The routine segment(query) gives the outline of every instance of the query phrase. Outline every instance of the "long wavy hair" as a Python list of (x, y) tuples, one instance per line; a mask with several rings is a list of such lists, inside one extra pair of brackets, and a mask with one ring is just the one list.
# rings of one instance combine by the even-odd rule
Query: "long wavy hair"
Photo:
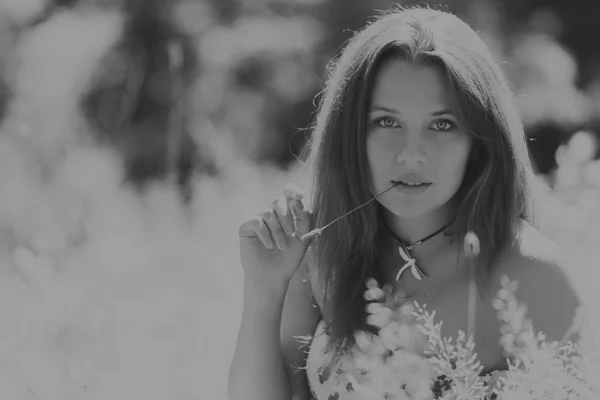
[[(472, 138), (474, 157), (470, 157), (462, 184), (457, 193), (460, 205), (452, 231), (452, 239), (462, 246), (465, 233), (474, 231), (482, 242), (477, 268), (478, 284), (489, 277), (495, 259), (510, 242), (520, 218), (532, 222), (530, 198), (527, 182), (533, 172), (527, 150), (523, 128), (508, 84), (486, 45), (466, 23), (450, 13), (422, 7), (412, 7), (387, 11), (355, 34), (343, 48), (341, 54), (328, 65), (328, 79), (321, 97), (309, 144), (307, 162), (313, 172), (312, 202), (316, 227), (321, 227), (372, 198), (370, 171), (366, 151), (367, 114), (375, 77), (381, 64), (391, 59), (400, 59), (414, 65), (433, 65), (439, 67), (447, 80), (454, 102), (454, 110)], [(380, 204), (373, 202), (336, 222), (314, 239), (311, 246), (324, 295), (322, 311), (330, 338), (327, 352), (348, 349), (354, 344), (352, 332), (356, 329), (367, 329), (364, 323), (366, 316), (363, 294), (367, 276), (381, 277), (380, 264), (384, 231)]]

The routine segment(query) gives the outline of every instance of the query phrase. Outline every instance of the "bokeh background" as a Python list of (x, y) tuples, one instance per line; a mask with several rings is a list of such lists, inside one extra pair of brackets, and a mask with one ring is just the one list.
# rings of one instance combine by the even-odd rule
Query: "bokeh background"
[[(234, 349), (241, 309), (241, 278), (237, 232), (240, 221), (263, 209), (291, 181), (309, 189), (299, 158), (307, 139), (328, 64), (341, 45), (379, 10), (389, 10), (392, 1), (365, 0), (0, 0), (0, 399), (13, 400), (226, 399), (226, 373)], [(461, 16), (482, 35), (510, 80), (518, 100), (538, 178), (534, 183), (540, 228), (563, 246), (569, 257), (565, 266), (588, 305), (597, 304), (598, 258), (594, 251), (600, 243), (600, 63), (599, 26), (600, 3), (587, 0), (457, 0), (434, 3)], [(591, 308), (592, 327), (600, 320)]]

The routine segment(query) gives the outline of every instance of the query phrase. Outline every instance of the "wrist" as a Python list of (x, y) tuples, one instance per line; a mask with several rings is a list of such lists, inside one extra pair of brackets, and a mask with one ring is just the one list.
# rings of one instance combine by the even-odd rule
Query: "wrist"
[(273, 314), (278, 315), (282, 312), (283, 304), (284, 304), (288, 286), (284, 282), (274, 283), (263, 281), (245, 281), (244, 284), (243, 294), (244, 314), (248, 313), (256, 318), (262, 319), (264, 317), (271, 318)]

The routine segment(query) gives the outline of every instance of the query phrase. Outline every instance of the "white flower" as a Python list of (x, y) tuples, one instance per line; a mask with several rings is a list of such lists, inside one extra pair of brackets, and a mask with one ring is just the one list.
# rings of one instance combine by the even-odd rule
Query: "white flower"
[(387, 350), (379, 337), (368, 332), (359, 330), (354, 333), (355, 340), (357, 345), (362, 352), (369, 355), (380, 356), (386, 353)]
[(389, 324), (392, 314), (392, 310), (378, 302), (368, 303), (365, 310), (370, 314), (367, 317), (366, 322), (370, 325), (380, 328), (382, 328)]
[(409, 350), (407, 351), (419, 352), (420, 347), (419, 343), (422, 338), (416, 327), (406, 324), (401, 324), (397, 322), (392, 322), (379, 331), (379, 335), (387, 346), (386, 347), (391, 350), (395, 350), (399, 348)]

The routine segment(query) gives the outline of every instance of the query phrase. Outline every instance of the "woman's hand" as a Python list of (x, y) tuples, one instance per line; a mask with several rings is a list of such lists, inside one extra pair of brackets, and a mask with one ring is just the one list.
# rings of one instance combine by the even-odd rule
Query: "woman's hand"
[(301, 263), (310, 243), (310, 239), (302, 241), (301, 236), (311, 231), (312, 214), (304, 208), (302, 201), (303, 196), (298, 188), (288, 184), (281, 195), (275, 198), (269, 205), (268, 209), (243, 222), (239, 227), (240, 247), (240, 257), (246, 282), (259, 283), (268, 285), (273, 284), (288, 283)]

